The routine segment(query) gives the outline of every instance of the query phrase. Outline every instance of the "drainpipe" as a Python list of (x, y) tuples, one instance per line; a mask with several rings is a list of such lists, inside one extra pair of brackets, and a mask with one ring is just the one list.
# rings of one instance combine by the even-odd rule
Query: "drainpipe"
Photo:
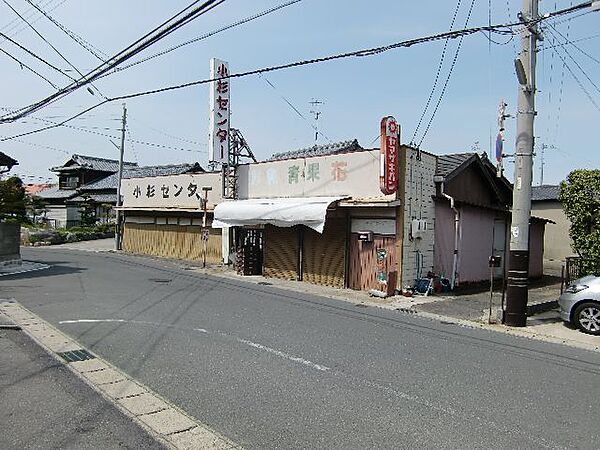
[(451, 282), (451, 289), (454, 290), (456, 282), (458, 255), (459, 250), (460, 234), (460, 215), (459, 211), (455, 206), (455, 201), (453, 197), (444, 192), (444, 178), (441, 176), (435, 176), (433, 181), (440, 183), (440, 194), (445, 198), (449, 200), (451, 209), (454, 211), (455, 218), (454, 223), (454, 245), (453, 260)]

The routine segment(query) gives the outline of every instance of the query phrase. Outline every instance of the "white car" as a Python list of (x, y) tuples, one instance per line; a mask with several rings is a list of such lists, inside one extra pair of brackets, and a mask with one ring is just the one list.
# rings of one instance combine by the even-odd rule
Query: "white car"
[(559, 298), (560, 314), (562, 319), (578, 327), (582, 332), (594, 335), (600, 335), (600, 277), (592, 275), (590, 275), (574, 281), (566, 288), (564, 292)]

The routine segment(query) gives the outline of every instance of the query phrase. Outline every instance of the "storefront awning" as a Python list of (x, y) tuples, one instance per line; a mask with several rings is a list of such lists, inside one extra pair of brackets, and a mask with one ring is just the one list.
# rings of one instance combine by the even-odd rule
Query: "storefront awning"
[(246, 226), (270, 224), (280, 227), (289, 227), (302, 224), (322, 234), (325, 222), (327, 209), (332, 203), (348, 197), (337, 196), (339, 197), (314, 197), (292, 198), (257, 199), (237, 200), (218, 204), (214, 211), (213, 228), (220, 228), (232, 226)]

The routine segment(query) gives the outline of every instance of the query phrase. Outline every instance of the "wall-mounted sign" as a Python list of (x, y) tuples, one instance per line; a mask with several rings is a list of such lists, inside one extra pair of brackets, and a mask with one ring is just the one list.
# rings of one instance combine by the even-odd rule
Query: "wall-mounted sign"
[(209, 161), (214, 162), (227, 163), (229, 158), (230, 124), (230, 84), (228, 63), (214, 58), (210, 59), (210, 79), (215, 80), (210, 83), (210, 112), (209, 135)]
[(398, 187), (398, 164), (399, 142), (399, 126), (395, 119), (391, 116), (386, 116), (381, 121), (381, 135), (380, 158), (380, 186), (381, 192), (387, 195), (395, 193)]

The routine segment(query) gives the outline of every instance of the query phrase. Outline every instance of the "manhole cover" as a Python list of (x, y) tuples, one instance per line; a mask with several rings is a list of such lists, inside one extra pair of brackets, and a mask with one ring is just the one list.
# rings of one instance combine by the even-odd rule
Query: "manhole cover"
[(70, 363), (71, 362), (88, 360), (96, 357), (85, 349), (79, 349), (75, 350), (64, 352), (58, 352), (57, 354), (61, 357), (66, 361)]

